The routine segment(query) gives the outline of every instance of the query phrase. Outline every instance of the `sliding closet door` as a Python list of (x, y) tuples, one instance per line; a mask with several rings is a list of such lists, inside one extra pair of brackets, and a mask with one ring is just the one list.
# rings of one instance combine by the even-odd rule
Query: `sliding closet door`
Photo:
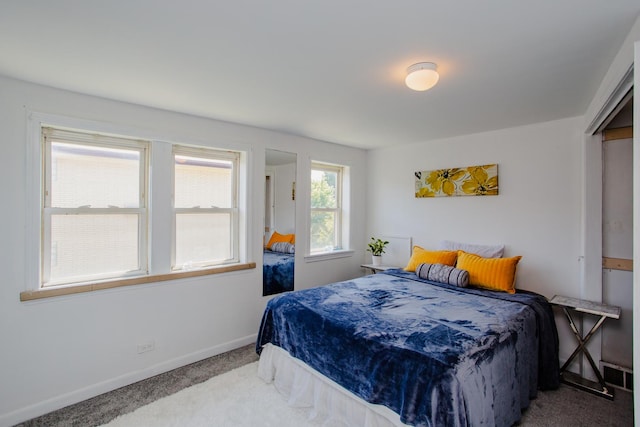
[[(602, 329), (602, 361), (619, 366), (621, 373), (631, 369), (633, 365), (633, 270), (632, 262), (633, 252), (633, 173), (632, 104), (630, 101), (603, 133), (603, 194), (602, 213), (603, 217), (602, 238), (603, 272), (603, 303), (618, 306), (622, 309), (620, 319), (614, 322), (605, 322)], [(619, 386), (626, 385), (623, 377)], [(624, 388), (630, 388), (630, 384)]]

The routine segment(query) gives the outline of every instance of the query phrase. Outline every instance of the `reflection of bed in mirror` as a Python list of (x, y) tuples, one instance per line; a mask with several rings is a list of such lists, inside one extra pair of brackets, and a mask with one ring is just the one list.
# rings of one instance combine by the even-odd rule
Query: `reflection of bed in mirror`
[[(270, 295), (293, 290), (294, 279), (294, 259), (295, 253), (267, 249), (265, 248), (263, 256), (263, 295)], [(290, 245), (292, 249), (294, 245)], [(277, 244), (273, 246), (279, 246)]]
[[(295, 229), (295, 202), (296, 154), (275, 150), (268, 149), (265, 153), (265, 226), (264, 240), (265, 244), (263, 259), (263, 296), (294, 290)], [(273, 243), (277, 243), (276, 247), (272, 247)]]

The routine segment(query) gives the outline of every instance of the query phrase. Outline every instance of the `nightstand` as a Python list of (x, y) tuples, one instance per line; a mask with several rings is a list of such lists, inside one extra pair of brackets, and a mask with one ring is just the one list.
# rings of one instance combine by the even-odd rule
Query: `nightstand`
[[(560, 373), (562, 382), (572, 385), (581, 389), (606, 398), (612, 400), (613, 398), (613, 390), (609, 390), (598, 368), (592, 358), (586, 346), (587, 343), (604, 322), (607, 318), (618, 319), (621, 311), (620, 307), (607, 305), (595, 302), (563, 296), (555, 295), (549, 302), (553, 305), (561, 307), (578, 342), (578, 345), (571, 355), (560, 369)], [(572, 361), (582, 350), (592, 368), (599, 382), (597, 383), (583, 378), (566, 370)], [(570, 310), (576, 312), (599, 316), (598, 320), (587, 334), (582, 336), (578, 330), (572, 317)]]
[(378, 265), (370, 264), (363, 264), (359, 266), (365, 269), (371, 270), (372, 274), (375, 274), (380, 271), (386, 271), (386, 270), (399, 268), (401, 267), (393, 266)]

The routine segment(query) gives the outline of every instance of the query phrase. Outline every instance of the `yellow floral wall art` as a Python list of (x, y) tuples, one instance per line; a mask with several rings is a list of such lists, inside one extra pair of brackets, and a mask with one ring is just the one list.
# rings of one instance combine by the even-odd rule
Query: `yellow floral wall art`
[(415, 172), (415, 198), (437, 197), (456, 196), (475, 196), (498, 195), (498, 164), (491, 164), (489, 165), (472, 166), (459, 168), (440, 169), (429, 171), (421, 171)]

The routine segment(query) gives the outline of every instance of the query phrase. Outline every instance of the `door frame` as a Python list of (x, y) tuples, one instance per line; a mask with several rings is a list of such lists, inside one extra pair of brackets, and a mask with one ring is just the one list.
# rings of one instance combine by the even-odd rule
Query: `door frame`
[[(583, 140), (582, 159), (582, 237), (581, 246), (582, 252), (580, 277), (581, 281), (580, 298), (601, 302), (603, 293), (602, 258), (602, 253), (603, 163), (602, 131), (635, 92), (633, 62), (606, 98), (585, 131)], [(602, 340), (600, 334), (595, 334), (587, 346), (595, 361), (601, 360)], [(584, 369), (584, 357), (580, 366), (580, 374), (587, 378), (594, 380), (596, 376), (588, 369)], [(589, 330), (593, 325), (595, 320), (585, 316), (582, 322), (582, 330)], [(636, 217), (639, 211), (634, 203), (634, 225), (639, 221)], [(634, 162), (634, 177), (640, 168), (640, 163)], [(637, 125), (637, 107), (634, 112), (634, 127), (640, 129)], [(636, 344), (638, 340), (634, 339), (634, 362), (636, 366)], [(640, 329), (640, 324), (636, 324), (634, 318), (634, 338), (636, 334), (635, 330)], [(634, 255), (638, 251), (634, 232)], [(639, 151), (634, 149), (634, 157)], [(635, 291), (634, 293), (634, 313), (635, 311)], [(638, 198), (634, 198), (635, 204)]]

